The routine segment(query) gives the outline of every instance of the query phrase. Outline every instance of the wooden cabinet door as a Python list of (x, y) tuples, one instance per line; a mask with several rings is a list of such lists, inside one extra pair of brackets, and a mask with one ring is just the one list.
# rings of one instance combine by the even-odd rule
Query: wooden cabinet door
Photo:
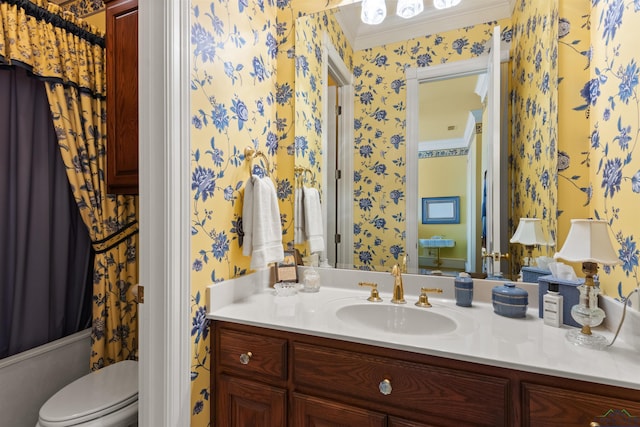
[(292, 411), (292, 421), (290, 425), (297, 427), (386, 427), (386, 416), (383, 414), (318, 398), (295, 393), (293, 396)]
[(138, 26), (138, 0), (106, 0), (106, 72), (107, 94), (106, 104), (107, 110), (107, 174), (106, 181), (108, 194), (138, 194)]
[(222, 374), (217, 382), (217, 397), (215, 414), (212, 414), (216, 426), (233, 427), (286, 427), (286, 390), (259, 383), (232, 377)]

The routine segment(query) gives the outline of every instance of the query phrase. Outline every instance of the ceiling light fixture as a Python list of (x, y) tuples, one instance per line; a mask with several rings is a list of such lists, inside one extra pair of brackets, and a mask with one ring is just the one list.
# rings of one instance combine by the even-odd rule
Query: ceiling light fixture
[(460, 0), (433, 0), (433, 4), (436, 9), (445, 9), (456, 6), (457, 5), (462, 1)]
[(399, 0), (397, 4), (396, 14), (401, 17), (406, 19), (414, 17), (421, 13), (424, 9), (423, 0)]
[(361, 8), (361, 19), (363, 23), (371, 25), (376, 25), (381, 23), (385, 19), (386, 15), (386, 7), (385, 0), (363, 0)]

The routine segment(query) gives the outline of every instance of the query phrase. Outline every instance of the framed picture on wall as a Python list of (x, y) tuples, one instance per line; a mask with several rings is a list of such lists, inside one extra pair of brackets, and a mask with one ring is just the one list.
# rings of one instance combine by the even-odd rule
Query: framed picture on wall
[(434, 197), (422, 198), (422, 224), (460, 224), (460, 196), (452, 196), (450, 197)]

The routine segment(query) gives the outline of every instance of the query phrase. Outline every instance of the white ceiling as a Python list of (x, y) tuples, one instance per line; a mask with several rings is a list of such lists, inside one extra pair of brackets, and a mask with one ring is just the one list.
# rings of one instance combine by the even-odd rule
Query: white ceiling
[(424, 11), (416, 17), (406, 20), (395, 15), (397, 0), (386, 0), (387, 15), (383, 23), (376, 25), (363, 24), (360, 18), (361, 6), (360, 2), (341, 6), (336, 16), (346, 36), (355, 51), (421, 36), (465, 27), (504, 18), (511, 16), (515, 0), (462, 0), (458, 6), (444, 10), (435, 9), (431, 0), (424, 0)]

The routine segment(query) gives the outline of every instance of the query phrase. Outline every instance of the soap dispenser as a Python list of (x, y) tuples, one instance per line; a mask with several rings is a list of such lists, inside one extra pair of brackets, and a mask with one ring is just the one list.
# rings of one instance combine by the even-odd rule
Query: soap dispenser
[(456, 305), (465, 307), (469, 307), (472, 305), (473, 295), (473, 281), (470, 275), (466, 272), (462, 272), (455, 278), (454, 283), (455, 287), (454, 289), (455, 293)]

